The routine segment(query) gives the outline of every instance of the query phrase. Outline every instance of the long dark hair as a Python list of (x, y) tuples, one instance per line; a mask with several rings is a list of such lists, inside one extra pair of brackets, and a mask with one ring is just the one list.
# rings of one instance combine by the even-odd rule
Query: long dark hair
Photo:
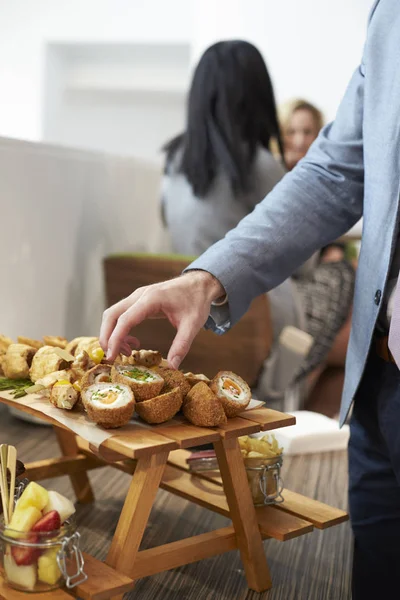
[(272, 85), (265, 62), (256, 47), (246, 41), (236, 40), (218, 42), (207, 49), (200, 60), (194, 74), (188, 99), (186, 131), (166, 144), (163, 149), (167, 155), (167, 165), (178, 149), (182, 149), (182, 156), (178, 171), (184, 174), (190, 183), (196, 196), (203, 198), (207, 193), (218, 171), (222, 170), (229, 179), (233, 192), (237, 194), (251, 189), (251, 174), (250, 169), (258, 146), (262, 146), (269, 150), (271, 138), (275, 138), (283, 161), (283, 149)]

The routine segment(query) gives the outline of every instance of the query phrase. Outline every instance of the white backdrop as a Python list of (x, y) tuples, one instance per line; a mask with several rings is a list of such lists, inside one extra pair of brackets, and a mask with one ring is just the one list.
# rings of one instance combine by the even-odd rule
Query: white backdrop
[(69, 338), (79, 335), (97, 335), (104, 306), (102, 260), (108, 253), (150, 250), (156, 249), (159, 240), (158, 195), (160, 174), (152, 166), (138, 160), (115, 158), (100, 154), (63, 150), (46, 145), (0, 139), (0, 206), (1, 222), (0, 253), (1, 290), (0, 297), (0, 332), (14, 338), (18, 335), (38, 337), (48, 334), (65, 336)]

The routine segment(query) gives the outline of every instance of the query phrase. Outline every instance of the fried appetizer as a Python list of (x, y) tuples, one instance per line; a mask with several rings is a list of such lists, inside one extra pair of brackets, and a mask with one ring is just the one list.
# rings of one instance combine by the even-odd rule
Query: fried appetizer
[(164, 379), (165, 383), (162, 392), (164, 393), (179, 386), (184, 400), (190, 389), (190, 384), (183, 373), (178, 370), (174, 370), (167, 367), (161, 367), (161, 366), (156, 369), (156, 372)]
[(112, 367), (111, 376), (113, 382), (128, 385), (132, 390), (134, 394), (136, 402), (140, 402), (157, 396), (161, 391), (164, 385), (164, 380), (158, 373), (140, 365), (135, 366), (125, 365), (117, 365)]
[(160, 352), (151, 350), (133, 350), (131, 355), (134, 360), (134, 364), (140, 365), (148, 367), (154, 367), (159, 366), (162, 360), (162, 356)]
[(51, 389), (49, 402), (58, 408), (68, 410), (72, 410), (77, 402), (79, 398), (79, 392), (74, 388), (73, 384), (66, 380), (60, 380), (55, 383)]
[(1, 351), (0, 352), (0, 376), (4, 376), (3, 363), (4, 360), (5, 362), (5, 352)]
[(82, 379), (87, 372), (95, 366), (94, 362), (90, 358), (86, 351), (83, 351), (75, 356), (75, 360), (72, 362), (71, 367), (72, 374), (75, 381)]
[(175, 389), (145, 401), (140, 402), (136, 404), (136, 411), (141, 418), (147, 422), (153, 424), (157, 424), (165, 422), (174, 417), (179, 411), (182, 405), (182, 395), (180, 390), (177, 386)]
[(29, 377), (30, 368), (37, 350), (36, 349), (24, 344), (13, 343), (9, 345), (2, 361), (2, 368), (6, 377), (12, 379), (21, 379)]
[(195, 374), (191, 372), (189, 372), (184, 374), (191, 387), (195, 385), (200, 381), (202, 381), (208, 384), (210, 380), (206, 375), (202, 374)]
[(10, 338), (4, 335), (0, 334), (0, 351), (6, 352), (8, 347), (15, 342)]
[(53, 372), (68, 369), (69, 363), (58, 355), (55, 348), (51, 346), (44, 346), (37, 351), (33, 358), (29, 373), (30, 378), (34, 384), (40, 379)]
[(234, 417), (243, 412), (250, 402), (251, 398), (251, 391), (248, 385), (241, 377), (230, 371), (219, 371), (209, 384), (210, 388), (221, 402), (227, 417)]
[(80, 382), (80, 385), (82, 389), (86, 388), (96, 383), (107, 383), (111, 382), (111, 365), (105, 364), (99, 364), (87, 371), (82, 378)]
[(49, 374), (39, 379), (35, 383), (39, 386), (43, 386), (43, 388), (50, 388), (59, 381), (66, 381), (70, 382), (72, 374), (70, 370), (59, 370), (61, 371), (56, 371)]
[(201, 381), (191, 388), (187, 395), (183, 408), (183, 412), (186, 418), (194, 425), (199, 426), (211, 427), (221, 425), (228, 421), (221, 403), (205, 382)]
[(64, 349), (66, 348), (68, 342), (66, 338), (58, 336), (43, 336), (43, 340), (45, 345), (57, 347)]
[(90, 419), (105, 428), (115, 428), (127, 424), (131, 418), (134, 411), (135, 405), (134, 395), (130, 387), (126, 385), (118, 383), (96, 383), (82, 390), (81, 395), (84, 407)]
[(96, 337), (81, 336), (73, 339), (66, 345), (65, 350), (74, 356), (78, 355), (80, 352), (85, 351), (87, 352), (90, 347), (92, 343), (98, 341), (98, 338)]
[(28, 345), (32, 347), (37, 349), (41, 348), (44, 344), (40, 340), (36, 340), (26, 337), (22, 336), (18, 336), (17, 341), (19, 342), (17, 343)]

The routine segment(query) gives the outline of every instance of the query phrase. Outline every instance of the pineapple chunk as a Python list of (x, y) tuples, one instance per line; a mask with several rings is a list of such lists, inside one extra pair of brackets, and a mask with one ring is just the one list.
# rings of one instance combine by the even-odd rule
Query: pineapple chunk
[(43, 517), (41, 511), (34, 507), (28, 507), (22, 509), (17, 505), (9, 524), (9, 530), (7, 527), (6, 533), (8, 537), (16, 538), (20, 537), (17, 532), (29, 532), (34, 525), (38, 521)]
[(25, 566), (18, 566), (11, 555), (7, 553), (4, 556), (4, 568), (7, 580), (11, 584), (30, 591), (34, 590), (36, 583), (36, 564)]
[(22, 494), (18, 501), (16, 506), (19, 508), (35, 507), (37, 509), (41, 511), (46, 505), (48, 501), (48, 494), (47, 490), (38, 484), (34, 482), (30, 482)]
[(57, 511), (60, 515), (61, 523), (64, 523), (71, 515), (75, 513), (75, 508), (73, 503), (68, 499), (62, 495), (55, 491), (48, 491), (48, 502), (43, 511), (44, 515), (53, 510)]
[(55, 585), (61, 577), (61, 572), (58, 566), (57, 559), (58, 548), (53, 548), (46, 551), (39, 557), (38, 562), (38, 577), (40, 581), (46, 583), (50, 585)]

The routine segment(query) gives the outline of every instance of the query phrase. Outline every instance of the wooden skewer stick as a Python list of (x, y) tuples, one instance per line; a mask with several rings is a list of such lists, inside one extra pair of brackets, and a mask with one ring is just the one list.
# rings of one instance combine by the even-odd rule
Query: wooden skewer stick
[(17, 449), (13, 446), (8, 446), (8, 452), (7, 467), (10, 472), (10, 479), (9, 502), (8, 511), (9, 521), (11, 521), (12, 516), (14, 509), (14, 501), (15, 489), (16, 475), (17, 453)]
[(7, 471), (7, 464), (8, 448), (6, 444), (1, 444), (0, 447), (1, 469), (0, 472), (0, 485), (3, 510), (4, 521), (7, 526), (9, 523), (8, 492)]

